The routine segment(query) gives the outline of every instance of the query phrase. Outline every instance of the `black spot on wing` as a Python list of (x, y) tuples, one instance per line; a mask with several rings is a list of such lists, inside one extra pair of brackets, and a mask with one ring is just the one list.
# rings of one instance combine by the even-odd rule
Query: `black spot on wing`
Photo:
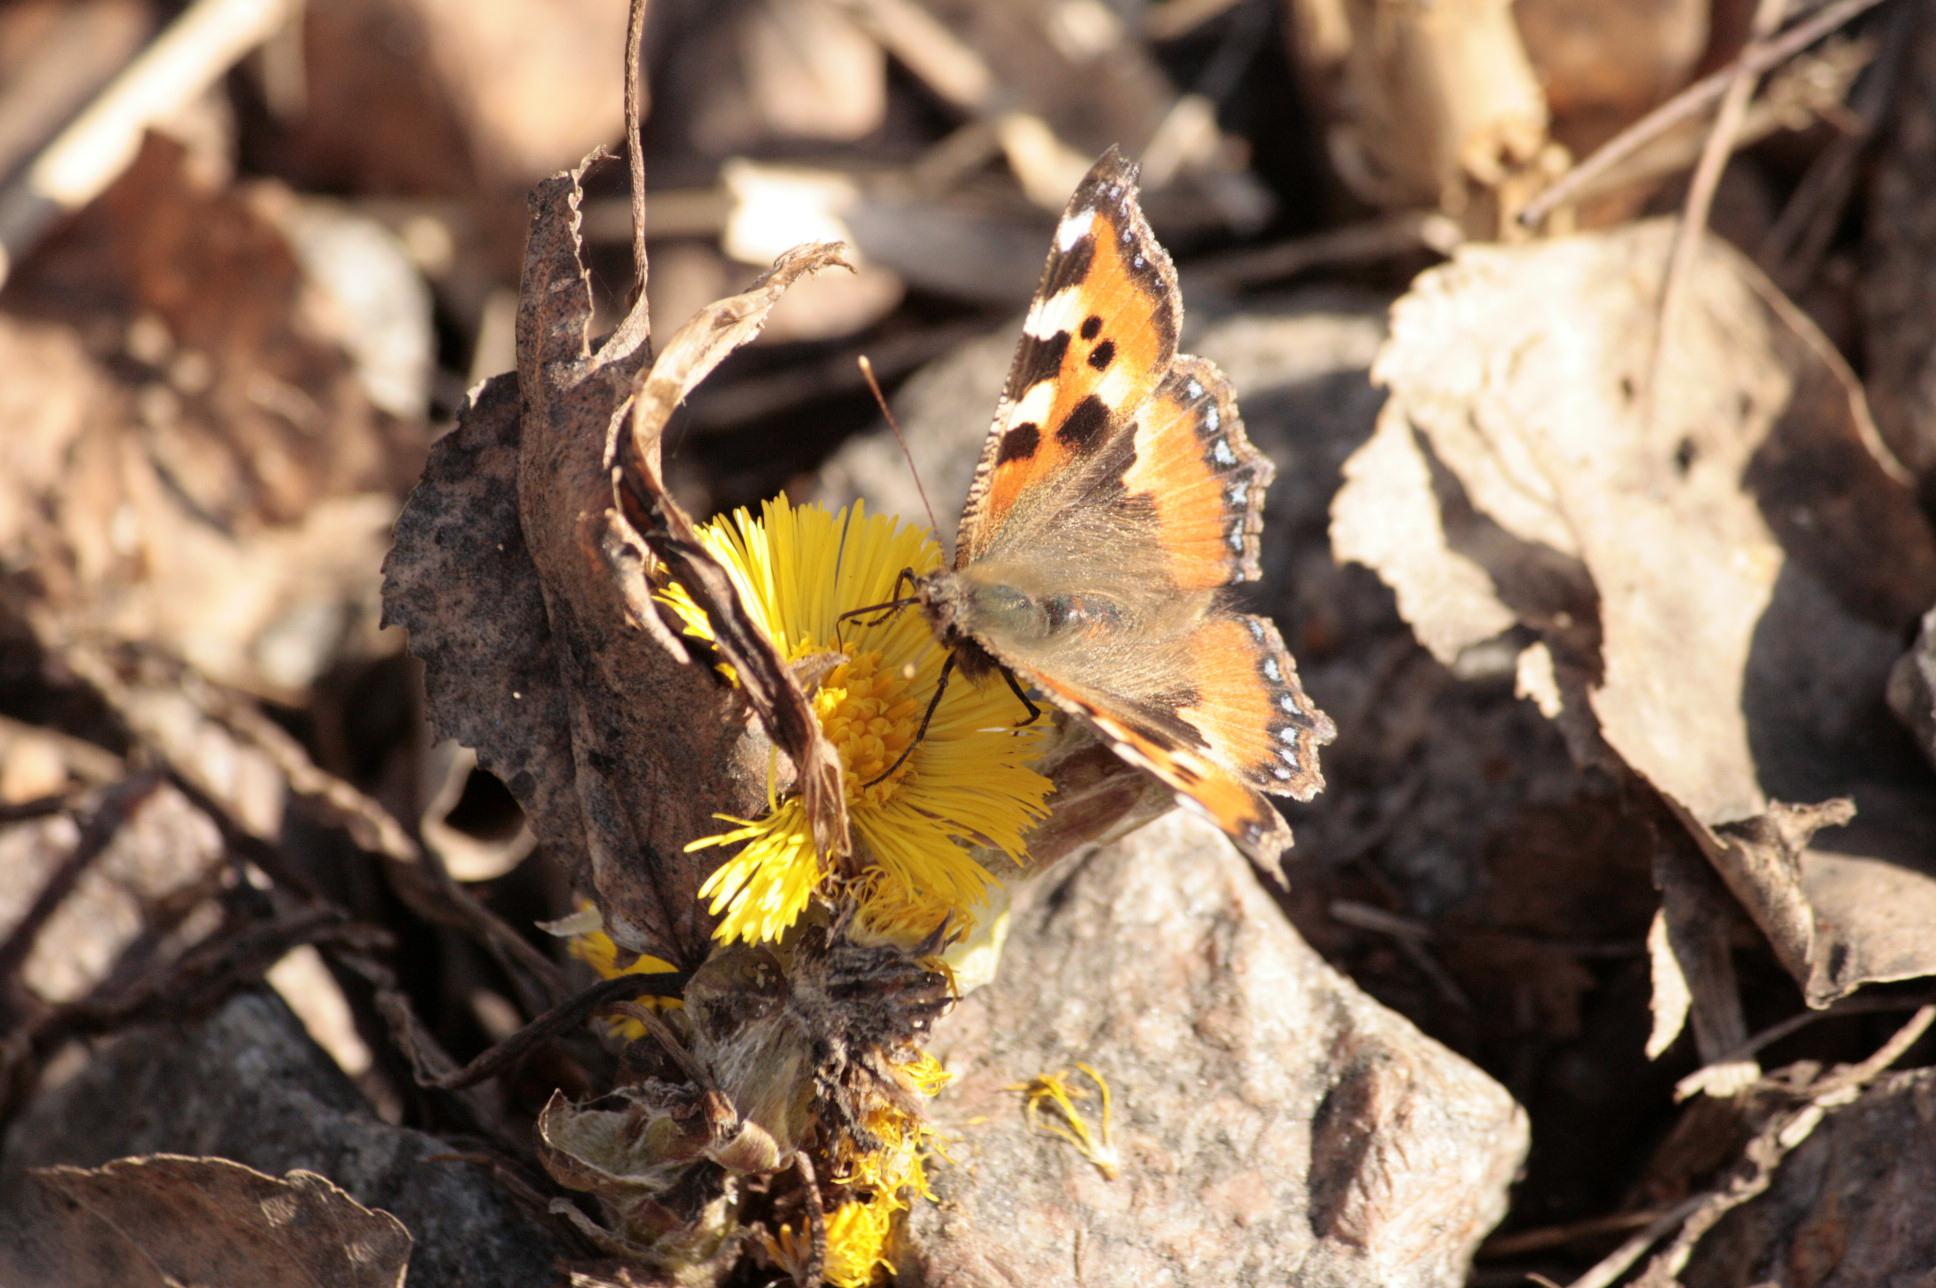
[(1092, 449), (1108, 428), (1110, 417), (1108, 409), (1099, 396), (1090, 394), (1079, 402), (1056, 431), (1057, 440), (1073, 452), (1079, 454)]
[(1106, 369), (1114, 359), (1115, 353), (1115, 346), (1113, 341), (1105, 339), (1095, 346), (1088, 355), (1087, 362), (1095, 369), (1099, 371)]
[(1101, 330), (1102, 320), (1097, 314), (1088, 316), (1081, 325), (1080, 330), (1081, 337), (1085, 340), (1094, 340)]
[(995, 464), (1000, 465), (1012, 460), (1026, 460), (1034, 455), (1039, 445), (1040, 435), (1039, 427), (1034, 422), (1025, 422), (1008, 430), (1002, 437)]
[(1045, 339), (1025, 335), (1019, 345), (1011, 371), (1007, 393), (1011, 401), (1019, 400), (1028, 390), (1041, 381), (1058, 378), (1072, 337), (1066, 330)]

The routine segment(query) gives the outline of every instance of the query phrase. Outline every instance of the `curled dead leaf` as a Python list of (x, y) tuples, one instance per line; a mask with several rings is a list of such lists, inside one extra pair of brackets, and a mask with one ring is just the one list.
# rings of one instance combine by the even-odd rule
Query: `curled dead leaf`
[(756, 338), (787, 286), (804, 276), (835, 266), (851, 269), (837, 243), (790, 250), (747, 291), (709, 306), (675, 332), (638, 384), (632, 400), (628, 433), (620, 440), (616, 498), (630, 524), (713, 622), (717, 652), (734, 668), (741, 686), (774, 743), (790, 756), (819, 853), (828, 859), (846, 855), (850, 849), (838, 754), (820, 731), (804, 690), (775, 646), (747, 615), (722, 565), (701, 546), (692, 522), (666, 490), (659, 476), (660, 439), (671, 413), (729, 353)]
[[(588, 878), (616, 940), (690, 970), (707, 956), (712, 922), (696, 895), (714, 859), (685, 853), (687, 843), (716, 830), (715, 817), (757, 814), (765, 801), (772, 747), (809, 769), (800, 784), (826, 854), (845, 851), (846, 835), (836, 756), (814, 723), (803, 690), (752, 622), (656, 475), (656, 437), (674, 406), (732, 350), (753, 339), (788, 283), (841, 261), (835, 248), (808, 248), (787, 257), (749, 291), (701, 311), (652, 362), (643, 301), (602, 344), (591, 341), (592, 301), (578, 231), (583, 175), (593, 158), (537, 186), (520, 295), (517, 370), (476, 388), (403, 510), (386, 566), (385, 621), (409, 629), (411, 650), (423, 660), (435, 727), (469, 745), (518, 798), (538, 838)], [(648, 571), (657, 563), (669, 567), (707, 608), (742, 685), (727, 686), (659, 619)]]
[[(1549, 655), (1542, 708), (1660, 792), (1817, 1006), (1866, 982), (1936, 972), (1936, 951), (1909, 955), (1878, 919), (1903, 900), (1936, 912), (1936, 863), (1924, 856), (1885, 868), (1829, 864), (1811, 834), (1860, 810), (1888, 802), (1902, 776), (1898, 744), (1878, 729), (1879, 701), (1901, 632), (1936, 591), (1936, 543), (1910, 495), (1883, 460), (1860, 391), (1826, 339), (1752, 265), (1720, 242), (1705, 243), (1687, 286), (1688, 307), (1646, 391), (1668, 226), (1657, 223), (1518, 249), (1472, 247), (1420, 278), (1393, 312), (1393, 333), (1373, 373), (1391, 392), (1373, 437), (1351, 460), (1332, 514), (1336, 553), (1378, 569), (1423, 643), (1446, 662), (1512, 626), (1530, 630)], [(1861, 846), (1879, 856), (1915, 853), (1897, 811)]]

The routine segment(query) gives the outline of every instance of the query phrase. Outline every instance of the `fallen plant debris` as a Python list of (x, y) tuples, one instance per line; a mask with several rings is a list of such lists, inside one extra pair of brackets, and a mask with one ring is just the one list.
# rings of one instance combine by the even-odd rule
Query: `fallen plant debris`
[[(1136, 4), (795, 0), (613, 5), (89, 1), (0, 7), (0, 747), (0, 1283), (742, 1284), (1268, 1283), (1900, 1284), (1927, 1269), (1931, 928), (1936, 922), (1936, 592), (1924, 283), (1933, 274), (1928, 5), (1677, 0), (1617, 14), (1583, 0), (1406, 7), (1351, 0)], [(1030, 389), (1089, 382), (1107, 411), (1140, 329), (1167, 247), (1186, 303), (1176, 344), (1230, 379), (1189, 460), (1222, 486), (1276, 475), (1263, 517), (1175, 476), (1149, 503), (1240, 518), (1208, 537), (1253, 583), (1216, 592), (1290, 646), (1259, 655), (1311, 694), (1290, 771), (1309, 773), (1283, 890), (1111, 746), (1142, 742), (1046, 703), (1058, 663), (1033, 652), (1016, 685), (968, 682), (919, 606), (958, 535), (928, 509), (854, 359), (869, 356), (937, 502), (975, 493), (989, 410), (1010, 390), (991, 461), (1080, 454), (1081, 426)], [(1139, 165), (1151, 239), (1101, 239), (1129, 206), (1066, 203), (1110, 148)], [(1117, 624), (1044, 550), (1008, 576), (1105, 634)], [(1068, 555), (1129, 580), (1157, 577), (1102, 539)], [(1193, 730), (1201, 688), (1153, 714)], [(1028, 302), (1043, 247), (1055, 247), (1047, 301)], [(1242, 667), (1204, 673), (1231, 704)]]

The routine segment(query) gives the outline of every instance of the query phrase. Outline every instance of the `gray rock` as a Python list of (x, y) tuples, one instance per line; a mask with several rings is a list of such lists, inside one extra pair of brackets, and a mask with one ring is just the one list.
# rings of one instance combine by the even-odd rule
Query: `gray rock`
[[(933, 1177), (940, 1204), (916, 1203), (896, 1264), (906, 1284), (966, 1288), (984, 1285), (1452, 1285), (1464, 1282), (1475, 1247), (1506, 1210), (1508, 1188), (1529, 1146), (1526, 1115), (1494, 1081), (1361, 993), (1299, 939), (1245, 862), (1210, 825), (1176, 812), (1119, 843), (1053, 872), (1019, 895), (999, 976), (939, 1026), (931, 1048), (958, 1077), (933, 1106), (955, 1161)], [(1119, 1174), (1111, 1181), (1069, 1144), (1029, 1129), (1016, 1083), (1089, 1061), (1111, 1084)]]

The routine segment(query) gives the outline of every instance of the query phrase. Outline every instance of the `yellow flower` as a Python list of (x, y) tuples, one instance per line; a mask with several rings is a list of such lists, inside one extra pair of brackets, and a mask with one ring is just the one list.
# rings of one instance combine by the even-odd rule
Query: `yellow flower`
[(895, 1208), (877, 1201), (852, 1201), (842, 1204), (827, 1219), (827, 1258), (823, 1273), (827, 1282), (839, 1288), (866, 1288), (877, 1281), (879, 1271), (894, 1272), (884, 1253), (891, 1230)]
[(896, 1209), (876, 1201), (844, 1202), (825, 1218), (826, 1256), (817, 1279), (806, 1273), (811, 1260), (811, 1240), (804, 1231), (796, 1231), (790, 1223), (781, 1225), (777, 1234), (767, 1234), (763, 1240), (769, 1257), (799, 1284), (830, 1284), (838, 1288), (869, 1288), (881, 1280), (881, 1272), (892, 1273), (894, 1268), (884, 1255)]
[[(671, 963), (649, 954), (640, 954), (624, 965), (619, 964), (619, 948), (601, 927), (571, 933), (566, 946), (570, 955), (587, 963), (603, 978), (608, 979), (627, 974), (643, 975), (676, 973), (678, 968)], [(645, 1037), (645, 1027), (636, 1020), (609, 1016), (604, 1023), (613, 1035), (632, 1041)], [(640, 1004), (653, 1009), (675, 1009), (684, 1006), (679, 998), (644, 995), (634, 999)], [(594, 908), (587, 902), (576, 916), (596, 922), (598, 915)]]
[(933, 1098), (952, 1081), (954, 1075), (943, 1067), (937, 1058), (926, 1052), (920, 1052), (913, 1058), (896, 1066), (897, 1071), (910, 1082), (919, 1094), (927, 1098)]
[[(904, 942), (916, 942), (946, 921), (957, 935), (971, 928), (994, 877), (968, 854), (970, 845), (990, 845), (1020, 864), (1026, 832), (1043, 816), (1050, 782), (1027, 767), (1039, 744), (1040, 726), (1017, 727), (1018, 705), (1005, 686), (952, 681), (924, 736), (894, 772), (876, 782), (914, 740), (945, 657), (920, 612), (912, 610), (841, 620), (842, 614), (892, 600), (901, 571), (927, 572), (939, 565), (939, 548), (924, 530), (854, 508), (833, 513), (812, 505), (793, 508), (782, 494), (755, 517), (744, 509), (700, 527), (701, 542), (725, 567), (747, 612), (789, 663), (832, 654), (812, 700), (816, 717), (841, 757), (851, 826), (867, 867), (848, 891), (870, 925), (891, 925)], [(769, 795), (767, 814), (691, 844), (687, 849), (739, 845), (698, 892), (722, 918), (714, 937), (756, 943), (779, 939), (830, 879), (798, 798)], [(660, 595), (692, 636), (712, 640), (711, 623), (676, 583)]]
[[(933, 1130), (920, 1118), (883, 1101), (867, 1117), (865, 1126), (877, 1147), (861, 1151), (850, 1137), (839, 1141), (835, 1151), (842, 1164), (832, 1180), (856, 1196), (836, 1209), (827, 1220), (828, 1251), (825, 1279), (841, 1288), (861, 1288), (876, 1281), (878, 1270), (894, 1272), (884, 1253), (899, 1214), (908, 1209), (915, 1194), (935, 1202), (926, 1173), (930, 1155), (941, 1155)], [(932, 1055), (922, 1052), (896, 1066), (897, 1072), (923, 1097), (932, 1098), (953, 1078)]]

